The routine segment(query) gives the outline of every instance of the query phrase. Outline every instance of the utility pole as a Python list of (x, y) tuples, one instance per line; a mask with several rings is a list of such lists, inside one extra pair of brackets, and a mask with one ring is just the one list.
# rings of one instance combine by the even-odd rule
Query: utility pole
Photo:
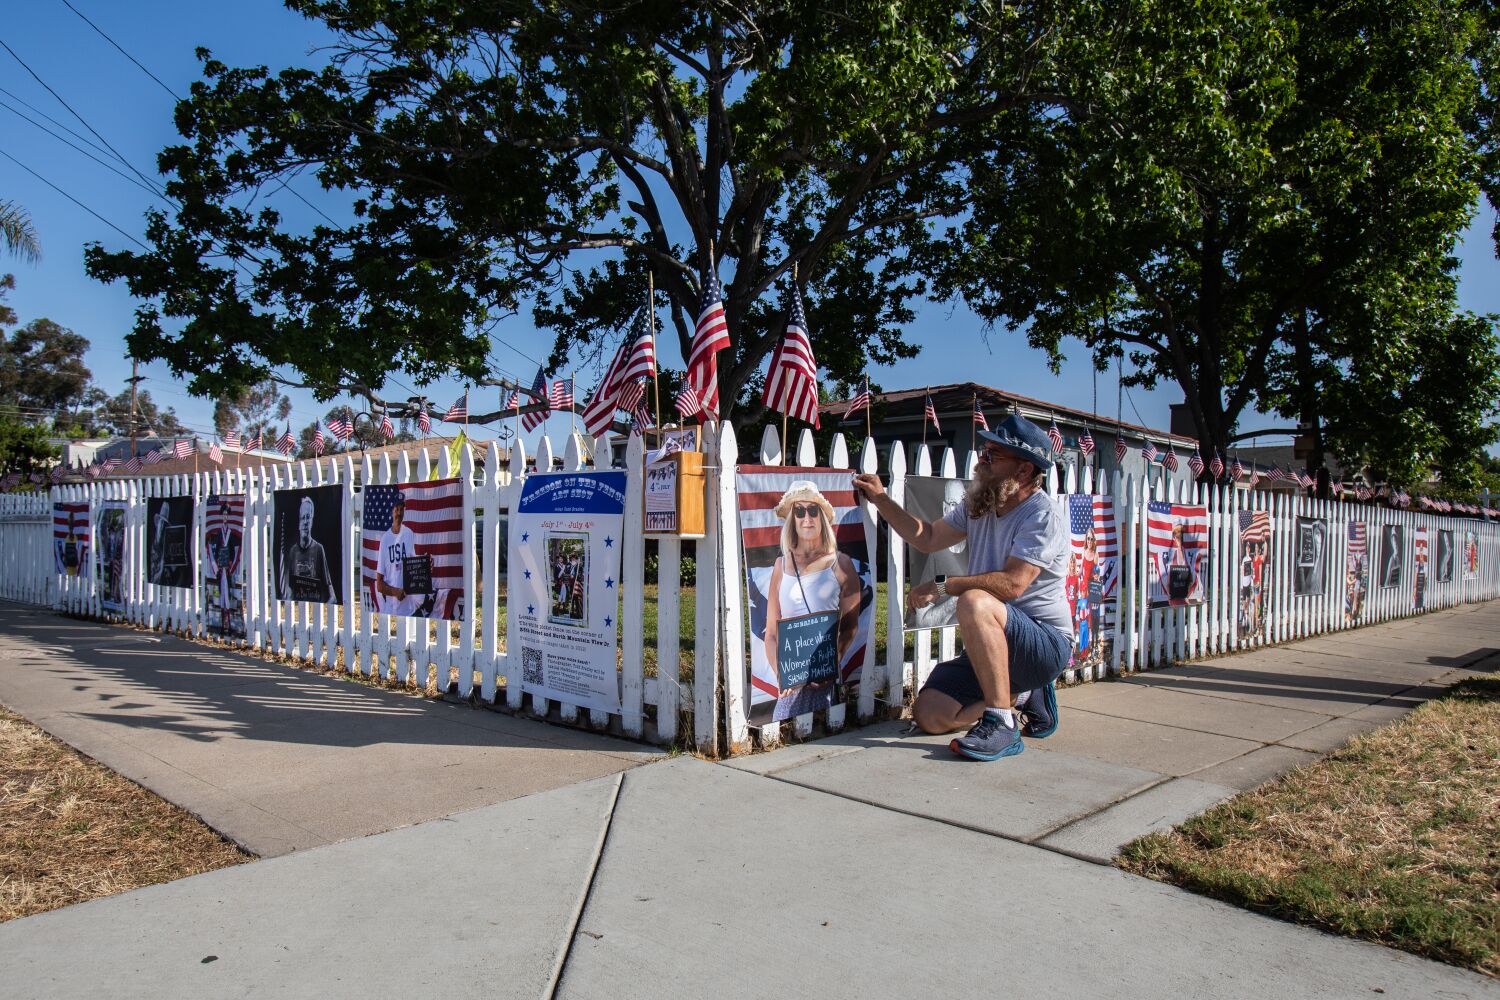
[(138, 362), (132, 355), (132, 376), (127, 380), (130, 384), (131, 390), (130, 430), (131, 438), (131, 458), (137, 457), (137, 384), (141, 379), (138, 373)]

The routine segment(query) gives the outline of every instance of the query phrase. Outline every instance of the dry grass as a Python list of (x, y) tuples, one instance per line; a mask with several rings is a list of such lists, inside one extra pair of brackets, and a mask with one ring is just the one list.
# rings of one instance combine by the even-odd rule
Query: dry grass
[(251, 859), (191, 815), (56, 740), (23, 719), (0, 706), (0, 922), (91, 899), (241, 863)]
[(1147, 836), (1126, 847), (1119, 863), (1127, 869), (1281, 917), (1372, 940), (1500, 978), (1500, 676), (1467, 680), (1391, 726), (1359, 736), (1339, 752), (1205, 813), (1170, 833)]

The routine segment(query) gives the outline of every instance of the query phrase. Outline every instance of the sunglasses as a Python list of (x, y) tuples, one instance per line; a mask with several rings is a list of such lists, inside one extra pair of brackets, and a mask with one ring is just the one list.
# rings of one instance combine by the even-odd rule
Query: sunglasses
[(814, 505), (804, 505), (798, 504), (793, 506), (792, 511), (792, 516), (797, 519), (812, 518), (821, 516), (821, 509)]
[(980, 451), (977, 457), (978, 461), (988, 464), (1004, 459), (1012, 457), (1010, 453), (1003, 449), (993, 448), (995, 449), (987, 448)]

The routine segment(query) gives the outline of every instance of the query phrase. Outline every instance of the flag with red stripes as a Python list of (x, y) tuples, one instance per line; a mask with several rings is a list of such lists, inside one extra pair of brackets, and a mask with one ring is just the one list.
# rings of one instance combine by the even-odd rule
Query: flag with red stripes
[(224, 446), (230, 448), (239, 449), (241, 441), (238, 431), (232, 431), (225, 432), (223, 439)]
[[(986, 417), (979, 403), (976, 396), (973, 402), (972, 422), (978, 428), (988, 432), (989, 428)], [(1087, 438), (1088, 442), (1088, 446), (1084, 453), (1087, 454), (1092, 451), (1093, 445), (1092, 438)], [(1080, 447), (1084, 447), (1084, 438), (1080, 438)], [(1087, 437), (1087, 431), (1085, 431), (1085, 437)]]
[(1176, 606), (1202, 603), (1205, 595), (1209, 547), (1207, 507), (1152, 500), (1147, 505), (1148, 561), (1150, 568), (1150, 607)]
[(183, 439), (176, 441), (174, 448), (175, 458), (184, 459), (188, 457), (193, 453), (194, 447), (193, 442)]
[(553, 382), (549, 394), (549, 405), (552, 410), (570, 409), (574, 408), (574, 380), (570, 377)]
[(1209, 464), (1209, 469), (1215, 480), (1221, 478), (1225, 470), (1225, 466), (1221, 453), (1215, 452)]
[(539, 367), (530, 388), (532, 395), (532, 402), (540, 405), (540, 409), (525, 413), (522, 418), (522, 425), (524, 430), (529, 431), (536, 429), (548, 418), (551, 408), (550, 397), (548, 393), (546, 373), (544, 367)]
[[(212, 442), (208, 454), (208, 459), (215, 464), (222, 464), (223, 460), (223, 454), (218, 442)], [(139, 459), (132, 458), (127, 464), (127, 471), (139, 471)], [(134, 470), (130, 467), (135, 466)]]
[[(464, 549), (462, 481), (457, 478), (436, 481), (364, 486), (361, 522), (361, 583), (362, 605), (368, 610), (445, 620), (461, 619), (464, 599), (463, 560)], [(377, 593), (375, 581), (383, 546), (388, 546), (387, 565), (417, 560), (417, 565), (405, 568), (407, 582), (422, 578), (424, 568), (431, 585), (431, 592), (411, 593), (403, 600)], [(398, 495), (405, 500), (401, 538), (392, 537), (393, 511)]]
[(381, 418), (381, 430), (383, 438), (387, 441), (395, 440), (395, 431), (393, 423), (389, 414), (387, 411), (382, 411)]
[(56, 573), (78, 577), (90, 576), (91, 553), (90, 534), (90, 506), (87, 500), (56, 502), (52, 507), (55, 565)]
[(689, 385), (684, 385), (678, 393), (674, 401), (680, 415), (685, 419), (701, 414), (702, 408), (701, 403), (695, 390)]
[(259, 450), (262, 446), (262, 435), (258, 432), (255, 437), (251, 438), (246, 444), (245, 451), (252, 451)]
[(1051, 444), (1053, 455), (1059, 455), (1063, 451), (1064, 443), (1064, 439), (1054, 419), (1047, 430), (1047, 435)]
[(1178, 470), (1179, 466), (1179, 460), (1172, 445), (1169, 444), (1168, 449), (1163, 459), (1163, 465), (1169, 470), (1174, 472)]
[(1122, 462), (1128, 450), (1128, 447), (1123, 437), (1117, 434), (1114, 450), (1117, 464)]
[(468, 390), (466, 389), (463, 395), (450, 406), (442, 419), (449, 422), (454, 422), (465, 421), (467, 418), (467, 404)]
[(296, 449), (296, 442), (289, 425), (284, 434), (276, 443), (276, 448), (284, 455), (290, 456)]
[(722, 289), (716, 273), (709, 271), (702, 282), (703, 292), (687, 365), (687, 381), (696, 391), (702, 404), (702, 412), (707, 419), (716, 419), (720, 411), (720, 404), (717, 374), (717, 352), (730, 346), (727, 328), (727, 320), (722, 299)]
[(1238, 457), (1236, 456), (1233, 461), (1230, 471), (1232, 480), (1237, 481), (1244, 477), (1245, 472), (1245, 468)]
[(647, 312), (643, 309), (638, 315), (630, 334), (617, 350), (595, 391), (581, 413), (586, 433), (597, 437), (611, 426), (617, 409), (630, 409), (620, 404), (620, 396), (628, 381), (625, 372), (639, 366), (635, 359), (649, 351), (654, 360), (654, 350), (648, 345), (644, 348), (638, 347), (643, 340), (649, 342), (651, 335), (645, 319)]
[(312, 443), (313, 450), (315, 457), (321, 457), (324, 451), (326, 442), (321, 425), (316, 425)]
[(786, 329), (771, 358), (762, 398), (768, 408), (814, 426), (819, 427), (817, 364), (811, 347), (803, 304), (795, 285), (791, 285), (786, 296), (787, 322)]
[(1188, 461), (1188, 467), (1195, 479), (1200, 478), (1205, 468), (1205, 464), (1198, 448), (1195, 444), (1194, 450)]
[(1092, 577), (1101, 580), (1101, 599), (1106, 601), (1115, 599), (1118, 583), (1118, 561), (1119, 551), (1112, 497), (1105, 495), (1071, 494), (1066, 497), (1069, 519), (1071, 548), (1078, 565), (1077, 571), (1082, 586), (1086, 587)]
[(431, 419), (427, 409), (424, 405), (419, 411), (418, 416), (418, 424), (419, 428), (424, 435), (430, 434), (431, 430)]
[(862, 410), (869, 408), (872, 398), (870, 392), (867, 377), (860, 392), (850, 400), (844, 414), (844, 419), (849, 419)]
[[(802, 687), (781, 697), (778, 673), (772, 669), (766, 650), (768, 593), (789, 521), (795, 520), (795, 507), (784, 521), (774, 510), (795, 483), (810, 483), (832, 507), (836, 556), (827, 567), (800, 573), (795, 567), (783, 566), (778, 602), (782, 621), (836, 610), (846, 583), (857, 587), (860, 596), (853, 639), (841, 650), (835, 650), (838, 677), (845, 685), (858, 682), (874, 626), (874, 580), (863, 520), (847, 469), (740, 465), (736, 476), (751, 627), (751, 723), (766, 726), (788, 711), (810, 712), (830, 705), (839, 685), (830, 684), (822, 688)], [(797, 506), (817, 506), (803, 501)], [(852, 569), (853, 579), (844, 575)]]

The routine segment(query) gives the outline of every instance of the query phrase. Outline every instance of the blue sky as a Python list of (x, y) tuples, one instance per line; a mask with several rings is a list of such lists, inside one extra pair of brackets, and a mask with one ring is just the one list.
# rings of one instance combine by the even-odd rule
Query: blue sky
[[(139, 236), (147, 208), (164, 204), (146, 191), (25, 122), (7, 107), (38, 117), (27, 105), (98, 142), (8, 51), (0, 51), (0, 149), (88, 208), (82, 207), (10, 159), (0, 156), (0, 196), (27, 208), (42, 240), (43, 260), (35, 266), (11, 259), (0, 262), (0, 271), (14, 272), (18, 285), (8, 300), (23, 322), (45, 316), (87, 337), (93, 343), (87, 361), (100, 385), (112, 394), (123, 388), (130, 369), (123, 342), (137, 305), (122, 287), (94, 283), (83, 272), (82, 247), (94, 240), (113, 250), (134, 245), (110, 225)], [(178, 137), (172, 123), (173, 98), (59, 0), (14, 4), (0, 23), (0, 38), (138, 170), (155, 180), (155, 155)], [(318, 28), (271, 0), (238, 0), (234, 3), (144, 0), (127, 4), (68, 0), (174, 91), (182, 95), (199, 75), (194, 49), (202, 45), (227, 64), (282, 66), (319, 61), (313, 49), (324, 40)], [(924, 348), (918, 358), (871, 370), (872, 379), (893, 388), (971, 379), (1067, 406), (1091, 407), (1094, 380), (1088, 363), (1081, 355), (1055, 376), (1020, 335), (984, 331), (983, 324), (962, 306), (937, 304), (921, 306), (908, 338)], [(1479, 212), (1461, 247), (1461, 305), (1477, 312), (1500, 312), (1500, 269), (1489, 234), (1495, 218), (1486, 207)], [(533, 331), (524, 313), (494, 331), (506, 345), (493, 350), (494, 365), (528, 382), (550, 342)], [(198, 432), (211, 433), (211, 401), (190, 397), (162, 363), (143, 366), (144, 388)], [(1123, 416), (1165, 429), (1169, 404), (1181, 398), (1176, 389), (1132, 392)], [(308, 394), (293, 392), (293, 425), (299, 428), (324, 411)], [(463, 391), (458, 382), (440, 382), (425, 391), (442, 406)], [(1114, 411), (1113, 376), (1099, 376), (1099, 410)], [(309, 211), (283, 193), (274, 203), (293, 219)], [(663, 364), (682, 367), (674, 344), (662, 343)], [(580, 385), (591, 386), (596, 374), (580, 370)], [(302, 194), (316, 196), (315, 183), (302, 181)], [(1272, 423), (1250, 420), (1247, 429)]]

